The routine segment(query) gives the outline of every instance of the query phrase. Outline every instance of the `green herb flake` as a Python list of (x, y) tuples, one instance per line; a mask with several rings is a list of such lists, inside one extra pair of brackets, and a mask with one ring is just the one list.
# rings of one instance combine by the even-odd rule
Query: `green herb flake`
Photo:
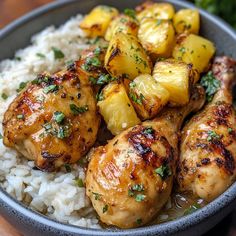
[(71, 166), (68, 164), (64, 164), (64, 166), (67, 172), (69, 173), (73, 170), (71, 170)]
[(135, 198), (136, 201), (138, 202), (142, 202), (145, 198), (146, 196), (142, 194), (137, 194)]
[(103, 208), (103, 213), (107, 212), (108, 210), (108, 205), (105, 205)]
[(102, 90), (100, 93), (99, 91), (96, 95), (96, 99), (97, 101), (101, 101), (104, 100), (104, 96)]
[(46, 131), (50, 131), (48, 130), (52, 129), (52, 125), (49, 123), (47, 123), (43, 125), (43, 127), (45, 130)]
[(138, 225), (142, 224), (142, 219), (140, 218), (136, 220), (136, 222)]
[(209, 131), (207, 132), (208, 138), (207, 136), (207, 141), (209, 141), (209, 142), (214, 140), (218, 140), (222, 137), (219, 135), (214, 131)]
[(144, 191), (144, 187), (143, 184), (136, 184), (134, 185), (130, 188), (134, 191), (136, 191), (140, 192)]
[(155, 173), (159, 175), (163, 180), (172, 175), (172, 172), (170, 168), (168, 167), (170, 166), (165, 165), (161, 165), (161, 166), (156, 169), (155, 168)]
[(182, 47), (178, 50), (183, 54), (186, 52), (186, 48), (184, 47)]
[(221, 84), (220, 80), (217, 80), (214, 76), (212, 71), (210, 71), (204, 76), (203, 76), (200, 82), (202, 86), (206, 89), (206, 97), (208, 102), (212, 101), (213, 97), (213, 96), (219, 89), (221, 85)]
[(185, 210), (184, 215), (187, 215), (192, 213), (201, 208), (201, 206), (197, 203), (196, 203), (192, 205), (187, 209)]
[(136, 87), (136, 84), (133, 80), (132, 82), (130, 82), (129, 86), (132, 90), (133, 89)]
[(18, 93), (24, 89), (28, 83), (29, 82), (22, 82), (19, 84), (19, 88), (16, 90)]
[(145, 98), (143, 94), (141, 92), (139, 96), (138, 96), (134, 93), (130, 92), (129, 95), (132, 100), (136, 103), (140, 105), (142, 105), (142, 103)]
[(16, 55), (15, 60), (20, 61), (21, 61), (21, 57), (17, 56)]
[(45, 55), (41, 53), (36, 53), (36, 56), (42, 59), (45, 58)]
[(2, 93), (1, 96), (2, 99), (5, 100), (9, 97), (8, 96), (6, 93)]
[(161, 19), (158, 19), (156, 25), (157, 23), (157, 26), (161, 25), (162, 21)]
[(142, 132), (145, 134), (153, 134), (154, 131), (152, 127), (146, 127), (144, 131)]
[(19, 114), (15, 117), (17, 117), (17, 119), (22, 119), (23, 121), (24, 117), (24, 114)]
[(134, 19), (136, 19), (136, 14), (135, 10), (129, 8), (125, 8), (127, 9), (124, 9), (124, 14), (129, 16), (130, 17)]
[(54, 55), (54, 59), (59, 60), (57, 59), (61, 59), (65, 57), (64, 53), (59, 49), (55, 47), (52, 47), (52, 48)]
[(233, 131), (233, 129), (229, 127), (228, 129), (228, 133), (231, 134)]
[(82, 179), (81, 178), (77, 178), (76, 180), (75, 178), (76, 185), (81, 188), (84, 187), (84, 183)]
[(117, 79), (113, 77), (108, 74), (101, 74), (96, 83), (98, 85), (103, 85), (116, 80)]
[(56, 111), (55, 113), (54, 111), (53, 117), (55, 121), (59, 124), (64, 120), (65, 116), (63, 112)]
[(84, 113), (87, 111), (88, 111), (88, 106), (87, 105), (80, 107), (79, 107), (74, 104), (70, 104), (70, 109), (72, 113), (72, 114), (76, 115)]
[(59, 88), (57, 85), (50, 85), (46, 87), (44, 87), (43, 91), (45, 94), (49, 94), (48, 93), (57, 91)]
[(89, 77), (89, 82), (90, 80), (91, 84), (96, 85), (97, 82), (96, 78), (92, 77)]
[(94, 55), (99, 56), (101, 52), (102, 51), (100, 47), (97, 47), (94, 51)]
[(98, 193), (92, 192), (92, 193), (94, 196), (95, 200), (100, 200), (102, 195)]
[(59, 129), (58, 129), (56, 134), (57, 138), (62, 139), (66, 138), (70, 136), (70, 131), (68, 126), (60, 126)]
[(3, 136), (0, 132), (0, 139), (3, 139)]

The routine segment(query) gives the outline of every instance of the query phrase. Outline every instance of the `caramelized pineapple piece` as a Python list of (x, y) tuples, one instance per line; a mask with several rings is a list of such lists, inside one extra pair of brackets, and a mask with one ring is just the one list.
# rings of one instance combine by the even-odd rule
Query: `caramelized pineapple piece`
[(196, 70), (200, 73), (201, 73), (207, 70), (209, 66), (209, 63), (211, 59), (215, 53), (215, 48), (212, 42), (202, 37), (192, 34), (188, 35), (180, 35), (176, 45), (174, 48), (173, 53), (173, 57), (178, 60), (181, 60), (187, 63), (191, 63)]
[(100, 5), (91, 10), (91, 11), (88, 15), (87, 14), (81, 23), (80, 22), (80, 27), (85, 33), (88, 37), (104, 36), (109, 24), (113, 18), (119, 14), (118, 10), (115, 8), (103, 5)]
[(174, 26), (176, 31), (178, 34), (185, 33), (190, 33), (197, 34), (199, 33), (200, 23), (200, 18), (198, 10), (194, 9), (180, 9), (175, 15), (173, 19)]
[(151, 17), (157, 19), (164, 19), (169, 20), (173, 19), (175, 12), (174, 6), (168, 3), (155, 3), (148, 1), (150, 2), (145, 2), (145, 3), (141, 5), (136, 8), (137, 14), (137, 18), (140, 22), (141, 20), (147, 17)]
[(123, 83), (119, 82), (113, 82), (109, 84), (102, 90), (103, 98), (103, 100), (99, 101), (98, 104), (99, 110), (105, 121), (107, 125), (107, 127), (111, 132), (114, 136), (118, 134), (122, 131), (130, 127), (132, 127), (140, 123), (140, 121), (137, 115), (127, 94), (124, 86)]
[(152, 66), (150, 59), (146, 53), (142, 46), (136, 37), (129, 34), (121, 33), (123, 32), (117, 32), (113, 37), (110, 42), (106, 53), (105, 60), (105, 68), (112, 76), (117, 77), (125, 77), (132, 80), (139, 75), (146, 73), (150, 74)]
[(129, 96), (139, 116), (142, 120), (150, 119), (156, 116), (159, 111), (166, 105), (169, 99), (169, 92), (159, 83), (150, 75), (146, 74), (144, 74), (135, 78), (129, 85)]
[(146, 50), (155, 58), (160, 57), (168, 57), (171, 55), (175, 42), (175, 33), (174, 28), (170, 20), (163, 20), (151, 18), (146, 18), (142, 20), (138, 33), (138, 38), (140, 39), (141, 43)]
[(193, 81), (194, 77), (194, 75), (192, 69), (192, 65), (186, 63), (171, 59), (163, 61), (161, 61), (157, 62), (154, 67), (153, 74), (154, 79), (162, 85), (165, 89), (169, 91), (170, 95), (169, 99), (172, 105), (177, 106), (182, 106), (188, 103), (189, 101), (190, 91), (190, 87)]
[(138, 29), (139, 25), (137, 21), (134, 19), (126, 15), (122, 15), (124, 14), (118, 16), (110, 23), (105, 35), (105, 39), (108, 41), (110, 41), (113, 36), (118, 32), (122, 32), (126, 34), (130, 34), (136, 36), (137, 36)]

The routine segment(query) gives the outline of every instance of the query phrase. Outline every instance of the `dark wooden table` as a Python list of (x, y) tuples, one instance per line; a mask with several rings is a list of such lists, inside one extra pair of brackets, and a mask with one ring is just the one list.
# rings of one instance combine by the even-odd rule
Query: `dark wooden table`
[[(55, 1), (53, 0), (0, 0), (0, 28), (4, 27), (4, 26), (22, 15), (35, 8), (50, 2)], [(236, 236), (236, 211), (235, 211), (227, 217), (220, 223), (204, 236), (212, 236), (210, 235), (218, 236), (216, 235), (225, 236)], [(14, 229), (14, 227), (9, 224), (4, 218), (0, 216), (0, 236), (22, 236), (18, 231)]]

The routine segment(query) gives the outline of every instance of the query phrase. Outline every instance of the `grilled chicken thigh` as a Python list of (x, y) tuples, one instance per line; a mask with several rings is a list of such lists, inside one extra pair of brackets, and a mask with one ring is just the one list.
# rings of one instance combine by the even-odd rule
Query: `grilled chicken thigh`
[(109, 225), (114, 225), (123, 228), (130, 228), (145, 224), (153, 218), (166, 202), (170, 195), (172, 187), (178, 153), (178, 131), (184, 118), (189, 112), (199, 110), (202, 106), (204, 102), (204, 91), (202, 87), (196, 87), (190, 102), (185, 108), (168, 108), (157, 118), (151, 121), (147, 121), (123, 132), (110, 141), (106, 146), (100, 146), (90, 153), (91, 160), (88, 167), (86, 178), (86, 192), (99, 216), (101, 221)]
[[(70, 65), (67, 69), (51, 75), (45, 73), (40, 75), (27, 86), (15, 99), (10, 105), (4, 116), (3, 124), (4, 132), (4, 136), (3, 141), (6, 146), (14, 148), (30, 160), (35, 160), (36, 166), (42, 170), (48, 171), (52, 171), (63, 164), (76, 162), (84, 155), (95, 142), (100, 122), (100, 117), (97, 112), (96, 103), (89, 81), (89, 76), (96, 76), (102, 71), (101, 60), (96, 64), (92, 64), (95, 57), (94, 49), (84, 51), (81, 59)], [(95, 60), (98, 61), (97, 55)]]
[(212, 100), (201, 113), (192, 118), (183, 130), (181, 147), (180, 164), (179, 166), (178, 181), (181, 191), (191, 190), (195, 194), (204, 199), (210, 201), (225, 191), (233, 182), (236, 176), (235, 164), (236, 158), (236, 119), (235, 112), (232, 105), (232, 87), (236, 79), (236, 62), (229, 58), (225, 57), (219, 57), (215, 59), (212, 69), (214, 75), (221, 83), (220, 88)]

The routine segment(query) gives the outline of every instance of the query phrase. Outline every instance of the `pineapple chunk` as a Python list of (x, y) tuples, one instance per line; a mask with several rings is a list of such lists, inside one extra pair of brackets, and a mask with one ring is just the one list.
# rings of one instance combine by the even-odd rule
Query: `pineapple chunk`
[(209, 65), (209, 63), (211, 59), (215, 53), (215, 48), (212, 42), (202, 37), (192, 34), (188, 35), (180, 35), (176, 45), (174, 48), (173, 53), (173, 57), (178, 60), (181, 60), (187, 63), (191, 63), (196, 70), (200, 73), (204, 72), (208, 69)]
[(137, 115), (127, 94), (124, 86), (123, 83), (113, 82), (109, 84), (102, 90), (103, 96), (103, 100), (99, 101), (98, 104), (99, 110), (105, 121), (107, 125), (107, 127), (111, 132), (114, 136), (118, 134), (122, 131), (128, 128), (136, 125), (140, 123), (140, 121)]
[(178, 34), (183, 33), (190, 33), (197, 34), (199, 33), (200, 23), (200, 18), (198, 10), (190, 9), (182, 9), (176, 13), (173, 19), (175, 29)]
[(147, 2), (137, 7), (136, 10), (138, 12), (137, 14), (137, 18), (140, 22), (141, 20), (147, 17), (151, 17), (157, 19), (163, 19), (170, 20), (174, 17), (175, 11), (174, 6), (168, 3), (159, 3)]
[(169, 92), (159, 83), (150, 75), (146, 74), (144, 74), (135, 78), (129, 85), (129, 95), (133, 104), (133, 105), (139, 116), (142, 120), (150, 119), (156, 116), (159, 111), (166, 105), (169, 99)]
[(126, 15), (119, 15), (110, 23), (105, 35), (105, 39), (108, 41), (110, 41), (114, 34), (118, 32), (122, 32), (126, 34), (130, 34), (136, 36), (137, 36), (138, 28), (139, 27), (138, 22), (134, 19)]
[(175, 42), (175, 33), (174, 28), (170, 20), (161, 20), (159, 19), (157, 20), (153, 18), (146, 18), (142, 20), (138, 33), (138, 38), (140, 39), (141, 43), (146, 50), (151, 54), (151, 56), (155, 58), (159, 56), (160, 57), (168, 57), (171, 55)]
[(178, 61), (171, 59), (163, 61), (161, 61), (157, 62), (154, 67), (153, 74), (154, 79), (162, 85), (165, 89), (169, 91), (170, 95), (169, 99), (172, 105), (177, 106), (182, 106), (188, 103), (189, 101), (190, 91), (190, 87), (193, 81), (194, 77), (194, 75), (192, 69), (192, 65), (187, 64), (183, 62)]
[(125, 77), (132, 80), (140, 74), (147, 73), (151, 74), (152, 65), (150, 59), (146, 53), (142, 46), (136, 37), (129, 34), (125, 34), (121, 32), (119, 32), (114, 35), (109, 44), (105, 57), (105, 67), (108, 72), (114, 77)]
[(91, 11), (88, 15), (87, 14), (81, 23), (80, 22), (80, 27), (85, 33), (88, 37), (104, 36), (109, 24), (113, 18), (119, 14), (118, 10), (115, 8), (103, 5), (100, 5), (91, 10)]

